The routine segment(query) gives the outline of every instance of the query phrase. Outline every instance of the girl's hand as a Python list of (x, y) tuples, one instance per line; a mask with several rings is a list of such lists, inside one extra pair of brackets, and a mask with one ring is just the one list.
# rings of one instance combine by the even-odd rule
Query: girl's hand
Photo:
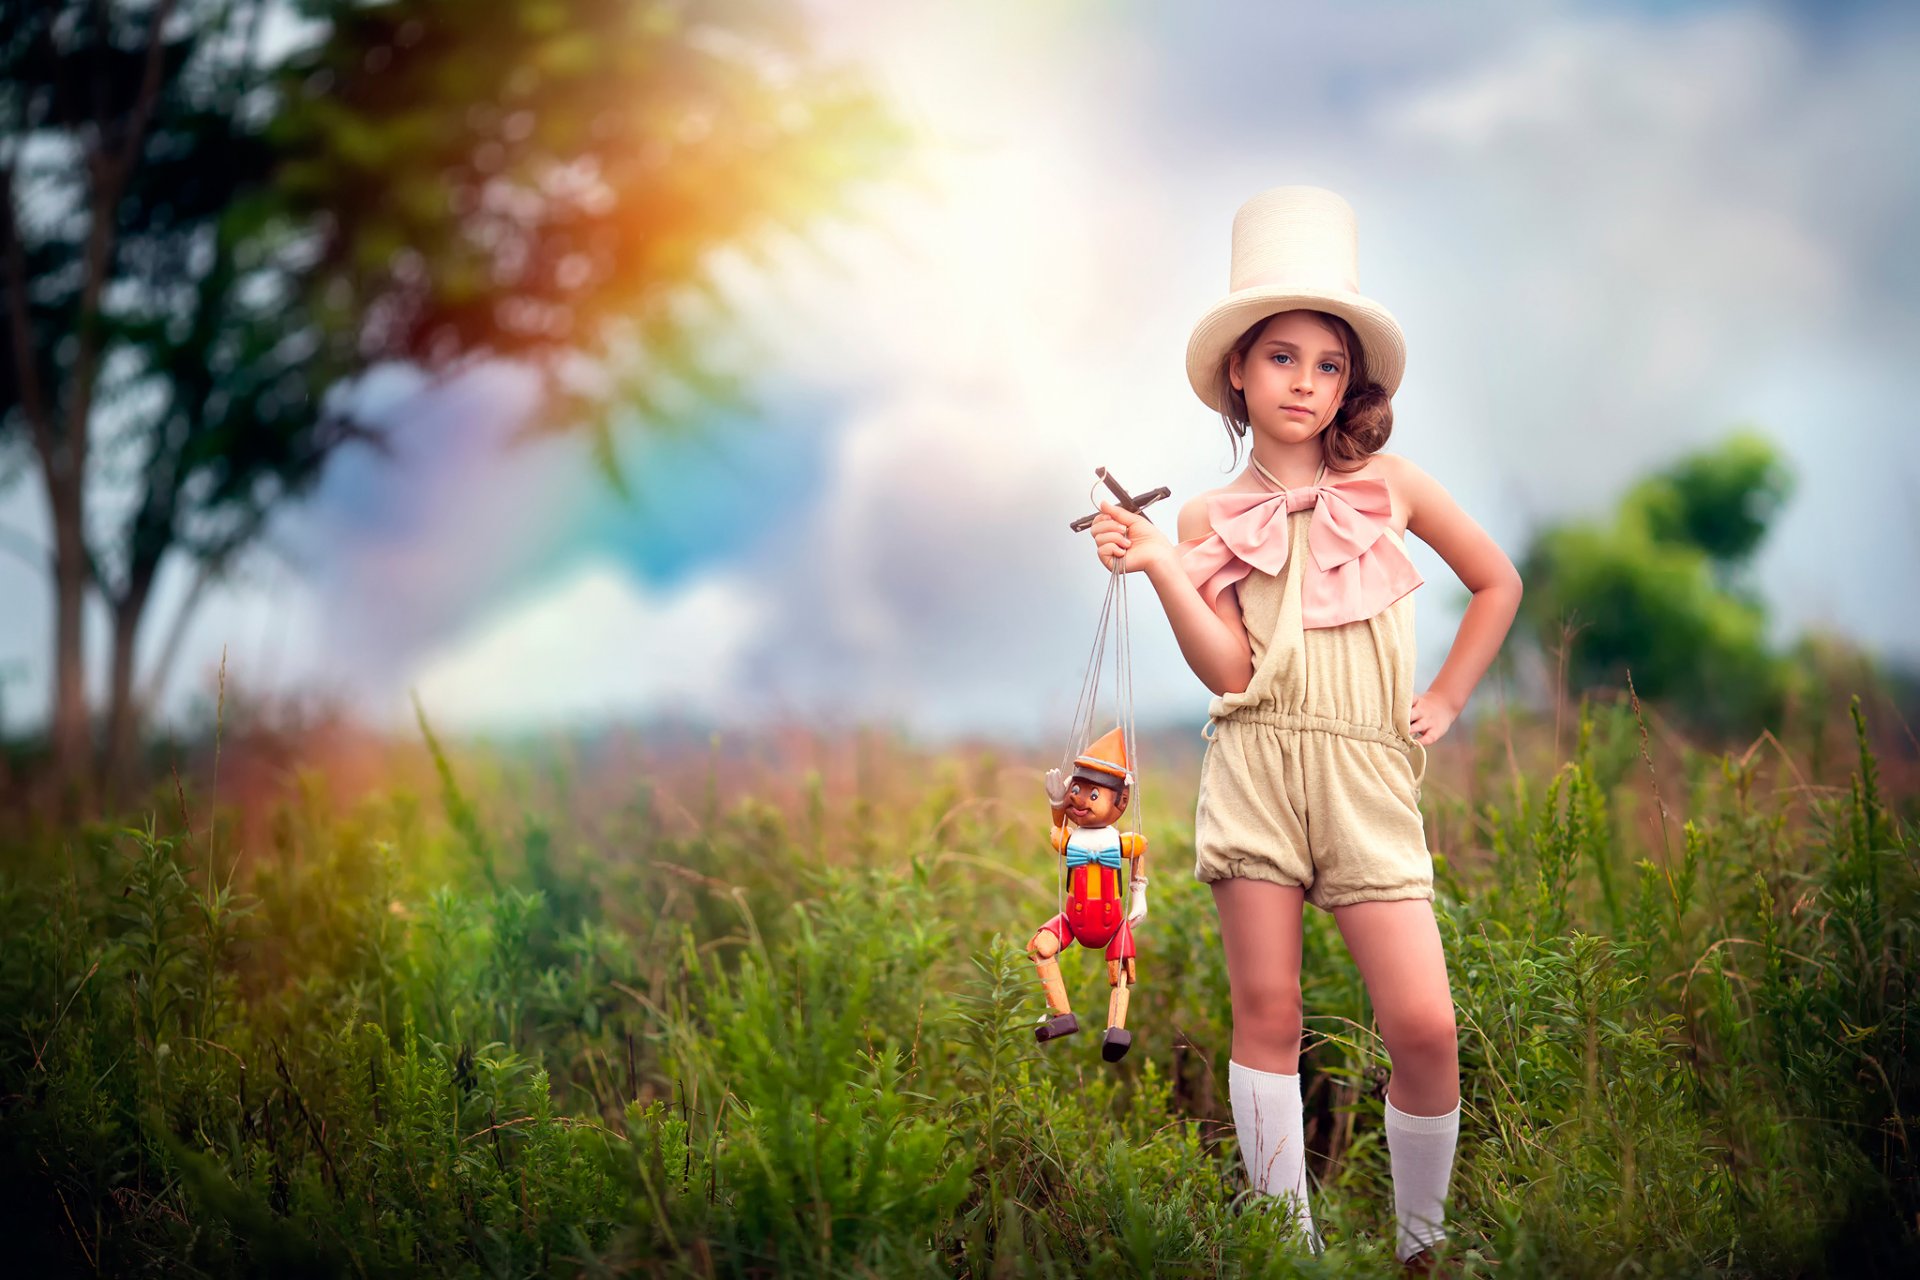
[(1424, 746), (1435, 742), (1445, 734), (1458, 714), (1458, 707), (1445, 698), (1430, 691), (1416, 695), (1411, 703), (1410, 726), (1414, 740)]
[(1128, 511), (1104, 500), (1099, 505), (1100, 514), (1090, 528), (1102, 566), (1113, 569), (1116, 561), (1124, 560), (1119, 566), (1125, 572), (1144, 572), (1174, 555), (1172, 546), (1156, 526), (1142, 514)]

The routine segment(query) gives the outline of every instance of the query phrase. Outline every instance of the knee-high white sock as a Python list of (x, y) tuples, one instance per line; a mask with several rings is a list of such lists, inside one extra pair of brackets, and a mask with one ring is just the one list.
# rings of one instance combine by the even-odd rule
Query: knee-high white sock
[(1395, 1107), (1389, 1097), (1386, 1102), (1385, 1129), (1389, 1151), (1397, 1226), (1396, 1256), (1403, 1261), (1420, 1249), (1444, 1239), (1444, 1204), (1450, 1180), (1458, 1136), (1460, 1111), (1458, 1104), (1447, 1114), (1427, 1117), (1409, 1115)]
[(1298, 1076), (1259, 1070), (1230, 1060), (1229, 1078), (1230, 1096), (1238, 1137), (1253, 1188), (1260, 1193), (1295, 1196), (1294, 1215), (1305, 1240), (1318, 1247), (1308, 1200), (1308, 1186), (1304, 1159), (1303, 1106)]

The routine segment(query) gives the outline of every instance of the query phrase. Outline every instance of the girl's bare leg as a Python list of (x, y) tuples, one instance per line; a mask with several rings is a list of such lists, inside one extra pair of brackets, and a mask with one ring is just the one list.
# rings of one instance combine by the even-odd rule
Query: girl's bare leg
[(1460, 1124), (1457, 1032), (1444, 954), (1430, 903), (1422, 899), (1358, 903), (1334, 909), (1336, 920), (1367, 985), (1393, 1066), (1383, 1124), (1390, 1157), (1396, 1224), (1395, 1254), (1403, 1262), (1445, 1240), (1445, 1212)]
[(1436, 1116), (1451, 1111), (1460, 1100), (1457, 1031), (1443, 948), (1430, 903), (1423, 899), (1354, 903), (1332, 912), (1368, 989), (1393, 1068), (1387, 1094), (1396, 1109), (1414, 1116)]
[(1232, 1007), (1232, 1060), (1263, 1071), (1297, 1076), (1302, 1028), (1300, 977), (1304, 891), (1299, 887), (1243, 878), (1230, 878), (1212, 883), (1228, 968)]
[(1317, 1249), (1305, 1162), (1303, 1107), (1298, 1072), (1302, 1025), (1300, 981), (1303, 891), (1299, 888), (1234, 877), (1213, 884), (1228, 967), (1233, 1013), (1233, 1042), (1228, 1074), (1235, 1125), (1251, 1186), (1256, 1192), (1288, 1198), (1295, 1223), (1310, 1251)]

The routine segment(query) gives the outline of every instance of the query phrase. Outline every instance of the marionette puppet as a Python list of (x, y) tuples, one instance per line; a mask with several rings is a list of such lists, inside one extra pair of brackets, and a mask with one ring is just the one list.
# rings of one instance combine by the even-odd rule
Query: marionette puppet
[[(1122, 723), (1085, 747), (1073, 760), (1071, 770), (1051, 769), (1045, 777), (1051, 812), (1051, 843), (1065, 874), (1060, 912), (1035, 932), (1027, 947), (1038, 971), (1052, 1016), (1034, 1029), (1041, 1043), (1077, 1032), (1080, 1026), (1068, 999), (1057, 955), (1068, 946), (1105, 947), (1110, 989), (1108, 1024), (1102, 1043), (1103, 1060), (1117, 1063), (1131, 1047), (1132, 1035), (1125, 1025), (1130, 989), (1137, 981), (1133, 927), (1147, 916), (1145, 861), (1148, 841), (1137, 829), (1123, 833), (1116, 828), (1134, 796), (1135, 781), (1129, 735), (1132, 718), (1130, 641), (1126, 605), (1126, 575), (1115, 565), (1096, 631), (1094, 649), (1076, 710), (1073, 742), (1085, 742), (1096, 701), (1107, 636), (1112, 631), (1115, 654), (1114, 695)], [(1103, 467), (1094, 473), (1127, 510), (1139, 511), (1170, 493), (1164, 487), (1133, 497)], [(1132, 861), (1130, 903), (1122, 910), (1121, 876), (1124, 860)], [(1095, 516), (1085, 516), (1069, 525), (1076, 533), (1090, 526)]]
[[(1057, 957), (1067, 945), (1105, 946), (1110, 992), (1108, 1021), (1101, 1052), (1107, 1062), (1119, 1062), (1133, 1041), (1125, 1025), (1130, 988), (1137, 980), (1133, 926), (1146, 916), (1145, 837), (1136, 832), (1121, 832), (1114, 827), (1129, 806), (1133, 781), (1124, 731), (1116, 727), (1077, 756), (1070, 776), (1055, 768), (1046, 775), (1052, 815), (1051, 846), (1064, 860), (1067, 882), (1063, 910), (1035, 932), (1027, 947), (1034, 960), (1053, 1016), (1035, 1029), (1041, 1042), (1078, 1032)], [(1123, 859), (1133, 860), (1131, 907), (1122, 913), (1121, 876)]]

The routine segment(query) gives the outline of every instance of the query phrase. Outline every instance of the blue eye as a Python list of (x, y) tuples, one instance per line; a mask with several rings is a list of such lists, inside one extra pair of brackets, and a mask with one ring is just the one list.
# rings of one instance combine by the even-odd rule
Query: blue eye
[[(1339, 366), (1334, 361), (1322, 361), (1319, 368), (1331, 374), (1339, 374)], [(1284, 352), (1274, 352), (1272, 358), (1275, 362), (1285, 363), (1291, 361), (1291, 356)]]

